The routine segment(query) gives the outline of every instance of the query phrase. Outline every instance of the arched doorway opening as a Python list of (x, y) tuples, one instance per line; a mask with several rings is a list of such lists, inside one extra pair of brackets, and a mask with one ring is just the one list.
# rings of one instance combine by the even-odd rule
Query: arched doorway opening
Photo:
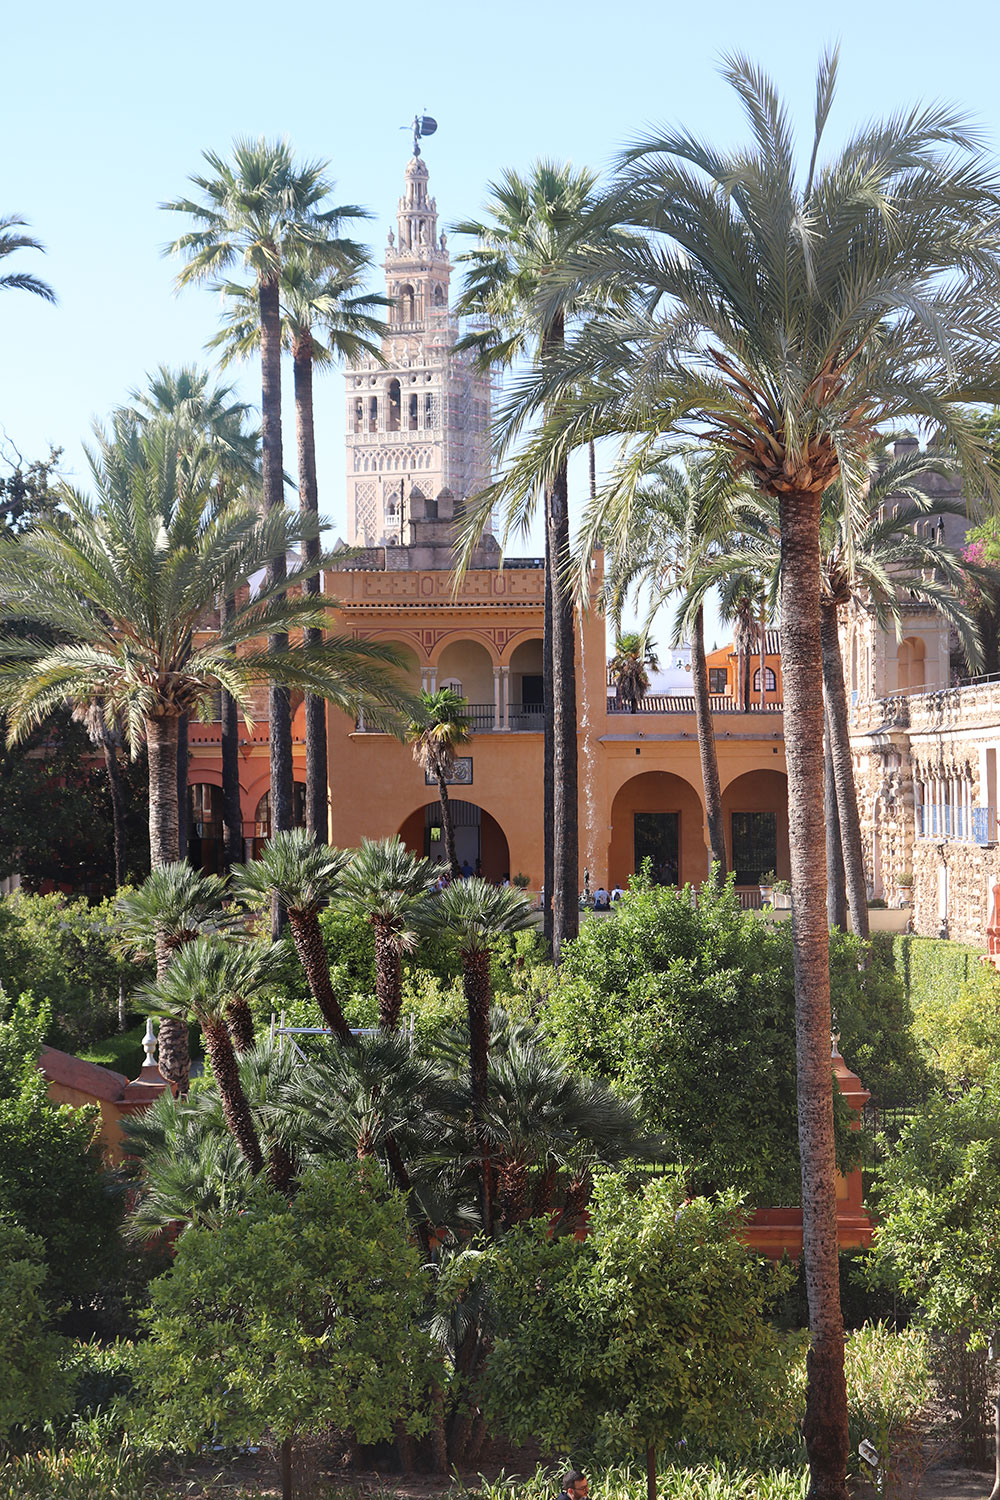
[[(449, 796), (459, 865), (481, 874), (484, 879), (497, 884), (510, 875), (510, 858), (508, 841), (501, 826), (491, 815), (476, 804)], [(447, 863), (441, 817), (441, 802), (437, 799), (415, 810), (404, 822), (399, 830), (399, 837), (414, 854), (429, 858), (443, 866)]]
[(787, 778), (783, 771), (761, 769), (742, 774), (729, 783), (723, 794), (723, 815), (725, 836), (730, 865), (735, 873), (737, 887), (757, 888), (762, 875), (772, 872), (780, 879), (788, 879), (790, 874), (787, 803)]
[(707, 856), (704, 838), (704, 814), (700, 795), (692, 784), (674, 773), (655, 771), (640, 774), (625, 782), (614, 798), (611, 815), (612, 830), (609, 857), (609, 880), (612, 886), (623, 885), (649, 859), (654, 881), (666, 885), (700, 884), (707, 874)]
[[(252, 826), (252, 837), (245, 840), (247, 847), (247, 859), (257, 858), (261, 848), (271, 835), (270, 791), (265, 791), (258, 801)], [(293, 827), (300, 828), (305, 826), (305, 783), (297, 781), (293, 783), (292, 815)]]
[(191, 783), (188, 788), (188, 860), (193, 867), (206, 873), (219, 873), (223, 863), (223, 821), (221, 788), (211, 783)]
[(922, 637), (910, 636), (900, 641), (897, 650), (897, 685), (900, 692), (909, 692), (922, 689), (925, 684), (925, 663), (926, 647)]

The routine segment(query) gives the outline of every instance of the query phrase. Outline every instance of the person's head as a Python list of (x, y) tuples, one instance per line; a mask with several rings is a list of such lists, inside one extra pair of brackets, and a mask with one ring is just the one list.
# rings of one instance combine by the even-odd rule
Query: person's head
[(573, 1500), (585, 1500), (589, 1492), (589, 1483), (585, 1475), (581, 1471), (570, 1470), (563, 1476), (562, 1487), (564, 1492)]

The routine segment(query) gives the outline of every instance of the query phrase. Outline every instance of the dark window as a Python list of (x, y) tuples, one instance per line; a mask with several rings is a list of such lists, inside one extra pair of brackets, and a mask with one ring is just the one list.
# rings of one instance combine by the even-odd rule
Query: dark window
[(679, 814), (675, 812), (635, 812), (634, 817), (634, 870), (640, 871), (645, 860), (651, 860), (653, 881), (658, 885), (677, 885), (679, 877)]
[[(776, 680), (776, 675), (773, 669), (765, 666), (765, 692), (775, 692), (777, 687)], [(754, 673), (753, 682), (753, 691), (759, 694), (760, 688), (760, 670), (759, 666)]]
[(409, 430), (418, 430), (418, 398), (416, 394), (411, 394), (409, 398)]
[(521, 680), (521, 700), (523, 706), (542, 708), (544, 701), (543, 678), (542, 674), (523, 674)]
[(388, 404), (386, 424), (387, 430), (391, 432), (398, 431), (400, 427), (400, 403), (401, 399), (400, 384), (398, 380), (394, 379), (389, 382), (388, 391)]
[(777, 815), (772, 812), (733, 812), (732, 817), (732, 855), (736, 885), (754, 885), (759, 883), (762, 874), (777, 870)]
[(723, 667), (708, 668), (709, 692), (715, 695), (724, 695), (727, 689), (728, 677), (727, 669)]

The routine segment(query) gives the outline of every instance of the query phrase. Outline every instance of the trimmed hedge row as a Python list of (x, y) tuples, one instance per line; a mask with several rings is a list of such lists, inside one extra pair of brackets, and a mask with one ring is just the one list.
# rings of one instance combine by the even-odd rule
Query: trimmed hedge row
[(975, 980), (981, 972), (980, 960), (983, 950), (949, 940), (911, 935), (875, 934), (872, 939), (873, 948), (884, 963), (891, 967), (901, 982), (907, 999), (914, 1009), (946, 1001)]

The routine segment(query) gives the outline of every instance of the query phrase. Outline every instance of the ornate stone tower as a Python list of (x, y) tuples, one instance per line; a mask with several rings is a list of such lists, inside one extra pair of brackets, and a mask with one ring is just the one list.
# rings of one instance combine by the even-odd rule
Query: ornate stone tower
[(387, 295), (393, 299), (383, 351), (386, 367), (366, 356), (349, 370), (347, 380), (347, 519), (349, 543), (359, 546), (403, 545), (413, 497), (415, 515), (433, 517), (440, 494), (458, 506), (489, 479), (490, 378), (474, 371), (468, 357), (451, 352), (460, 330), (449, 308), (450, 261), (445, 234), (438, 234), (436, 200), (428, 195), (428, 171), (415, 139), (415, 153), (406, 166), (404, 195), (399, 199), (396, 232), (390, 230), (384, 264)]

